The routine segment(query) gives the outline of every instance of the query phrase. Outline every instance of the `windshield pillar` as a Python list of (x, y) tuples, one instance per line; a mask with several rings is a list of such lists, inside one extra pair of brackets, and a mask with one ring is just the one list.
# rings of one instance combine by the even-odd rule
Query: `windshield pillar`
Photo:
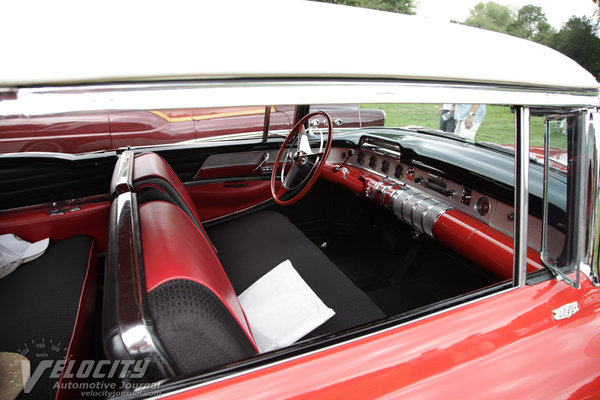
[(520, 106), (515, 108), (515, 190), (514, 197), (515, 223), (514, 227), (513, 280), (514, 287), (520, 287), (525, 286), (526, 276), (528, 237), (529, 193), (529, 154), (530, 132), (529, 119), (530, 121), (530, 109), (527, 107)]

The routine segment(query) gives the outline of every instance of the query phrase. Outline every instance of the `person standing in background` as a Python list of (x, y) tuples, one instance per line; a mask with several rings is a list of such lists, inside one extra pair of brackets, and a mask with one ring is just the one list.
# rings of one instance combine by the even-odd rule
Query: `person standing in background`
[(478, 130), (486, 114), (486, 106), (482, 104), (456, 104), (454, 108), (454, 117), (456, 125), (454, 133), (468, 140), (473, 141)]
[(439, 130), (447, 132), (454, 132), (455, 128), (454, 111), (454, 105), (452, 104), (445, 103), (439, 105), (438, 110), (438, 114), (440, 117), (440, 121)]

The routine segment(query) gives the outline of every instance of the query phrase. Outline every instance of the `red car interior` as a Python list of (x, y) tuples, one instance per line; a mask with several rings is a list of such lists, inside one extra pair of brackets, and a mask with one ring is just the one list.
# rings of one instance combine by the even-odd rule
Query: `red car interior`
[[(377, 251), (361, 252), (361, 247), (370, 245), (354, 233), (344, 236), (346, 220), (336, 222), (337, 214), (357, 215), (368, 204), (369, 220), (378, 220), (395, 231), (399, 222), (383, 207), (390, 199), (391, 193), (378, 193), (375, 189), (380, 177), (348, 164), (346, 175), (326, 163), (321, 173), (322, 179), (300, 205), (283, 208), (270, 207), (249, 213), (243, 212), (268, 200), (269, 182), (265, 180), (196, 181), (186, 187), (166, 161), (154, 152), (135, 156), (127, 195), (135, 197), (132, 222), (139, 232), (140, 252), (134, 259), (143, 272), (145, 290), (138, 301), (147, 304), (149, 313), (145, 316), (153, 340), (174, 375), (207, 371), (258, 355), (252, 332), (237, 296), (275, 266), (288, 259), (320, 299), (335, 311), (335, 316), (306, 336), (304, 340), (347, 330), (417, 307), (408, 299), (419, 296), (409, 286), (397, 290), (401, 297), (390, 296), (385, 287), (369, 278), (355, 277), (352, 267), (364, 253), (374, 257), (376, 269), (388, 264), (386, 233), (382, 231), (381, 255)], [(72, 211), (50, 216), (48, 207), (17, 210), (0, 214), (0, 233), (14, 233), (29, 241), (50, 237), (52, 244), (42, 257), (23, 266), (0, 282), (0, 301), (22, 309), (23, 313), (3, 312), (2, 319), (15, 328), (10, 339), (18, 346), (22, 330), (53, 328), (43, 334), (60, 339), (61, 358), (86, 359), (99, 330), (97, 311), (95, 307), (99, 276), (95, 268), (97, 260), (105, 264), (102, 340), (106, 356), (116, 359), (136, 358), (134, 353), (124, 354), (118, 306), (127, 287), (109, 280), (110, 271), (120, 267), (110, 256), (116, 233), (110, 226), (116, 223), (117, 202), (124, 193), (113, 193), (112, 201), (82, 202)], [(512, 238), (457, 210), (450, 210), (440, 215), (433, 228), (436, 241), (459, 253), (486, 270), (490, 277), (477, 286), (510, 279), (512, 272)], [(330, 220), (331, 228), (348, 239), (319, 248), (320, 234), (312, 232), (312, 223), (322, 218)], [(540, 269), (539, 253), (529, 248), (529, 271)], [(406, 250), (396, 250), (404, 261), (420, 263)], [(401, 275), (395, 271), (385, 284), (394, 286)], [(128, 248), (119, 250), (129, 260), (134, 253)], [(367, 191), (376, 193), (370, 202), (363, 198)], [(50, 390), (48, 385), (36, 385), (36, 390)], [(329, 198), (332, 203), (329, 209), (321, 200)], [(392, 248), (402, 248), (402, 242), (395, 243)], [(134, 234), (126, 243), (136, 242)], [(204, 227), (202, 221), (214, 221)]]
[[(255, 281), (275, 266), (288, 259), (319, 296), (336, 311), (336, 315), (309, 336), (335, 332), (384, 317), (384, 313), (328, 260), (326, 256), (284, 217), (271, 211), (261, 211), (210, 228), (209, 235), (218, 251), (218, 258), (192, 219), (178, 207), (178, 202), (164, 196), (164, 192), (148, 187), (138, 198), (142, 252), (149, 306), (157, 336), (153, 341), (161, 343), (173, 364), (171, 368), (181, 373), (197, 372), (248, 357), (257, 353), (251, 333), (236, 297)], [(164, 161), (156, 155), (147, 154), (134, 159), (134, 184), (150, 175), (158, 177), (157, 171), (165, 171), (159, 179), (170, 184), (175, 177)], [(109, 336), (119, 330), (105, 327)], [(113, 337), (104, 339), (105, 344), (113, 343)], [(182, 188), (181, 184), (177, 179), (172, 186)], [(107, 295), (113, 293), (107, 282)], [(104, 312), (111, 313), (110, 304)], [(107, 268), (118, 268), (108, 263)], [(148, 166), (151, 159), (152, 173)], [(157, 200), (149, 196), (161, 196)]]

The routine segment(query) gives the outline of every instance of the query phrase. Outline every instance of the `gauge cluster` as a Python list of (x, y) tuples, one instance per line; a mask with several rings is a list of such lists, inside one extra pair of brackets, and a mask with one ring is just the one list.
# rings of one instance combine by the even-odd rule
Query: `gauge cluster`
[[(473, 188), (454, 182), (438, 174), (434, 174), (414, 165), (408, 165), (400, 160), (400, 151), (393, 152), (388, 149), (375, 148), (373, 144), (369, 142), (369, 146), (362, 145), (361, 149), (348, 159), (348, 165), (364, 170), (381, 177), (380, 185), (376, 185), (380, 192), (385, 192), (378, 200), (382, 205), (392, 209), (392, 193), (396, 192), (398, 187), (402, 185), (435, 201), (461, 211), (480, 220), (485, 223), (512, 237), (514, 220), (513, 207), (479, 192)], [(530, 245), (534, 248), (540, 248), (538, 221), (530, 221)], [(385, 204), (389, 198), (390, 204)]]

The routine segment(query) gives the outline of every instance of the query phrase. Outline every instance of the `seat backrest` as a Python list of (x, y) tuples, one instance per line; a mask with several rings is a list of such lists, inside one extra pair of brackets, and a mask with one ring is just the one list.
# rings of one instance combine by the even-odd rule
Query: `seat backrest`
[(144, 188), (152, 187), (161, 190), (171, 197), (178, 207), (182, 209), (193, 221), (199, 224), (200, 220), (193, 202), (187, 191), (175, 173), (165, 160), (155, 153), (145, 153), (135, 157), (133, 172), (133, 185), (137, 193)]
[(139, 206), (139, 217), (146, 286), (149, 307), (153, 320), (154, 327), (163, 346), (180, 372), (185, 373), (203, 370), (246, 358), (258, 352), (244, 313), (231, 284), (209, 243), (200, 231), (176, 205), (163, 201), (152, 201)]
[[(198, 218), (195, 208), (184, 187), (167, 163), (156, 154), (148, 153), (137, 157), (131, 163), (132, 155), (124, 155), (114, 176), (115, 185), (106, 266), (105, 296), (103, 316), (103, 329), (105, 349), (108, 356), (117, 359), (152, 359), (156, 378), (166, 378), (176, 373), (190, 373), (206, 370), (254, 355), (258, 351), (244, 313), (235, 293)], [(124, 336), (134, 330), (147, 332), (135, 340)], [(142, 286), (146, 289), (141, 293), (130, 288)], [(137, 344), (132, 348), (128, 347), (132, 342)], [(139, 348), (146, 349), (143, 355)]]
[(189, 218), (201, 232), (204, 237), (209, 243), (213, 251), (218, 252), (212, 244), (202, 225), (194, 204), (186, 189), (173, 170), (163, 158), (154, 153), (145, 153), (135, 157), (133, 164), (132, 185), (138, 196), (138, 203), (143, 204), (150, 201), (159, 200), (169, 201), (179, 207)]

